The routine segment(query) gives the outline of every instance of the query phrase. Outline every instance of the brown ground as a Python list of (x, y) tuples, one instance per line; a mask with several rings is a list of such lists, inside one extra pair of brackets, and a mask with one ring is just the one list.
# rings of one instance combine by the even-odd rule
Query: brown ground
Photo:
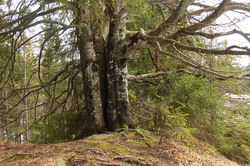
[(99, 165), (102, 166), (122, 166), (131, 165), (154, 166), (218, 166), (236, 166), (239, 165), (227, 159), (218, 153), (210, 146), (194, 140), (187, 142), (177, 139), (170, 139), (164, 138), (162, 142), (159, 144), (160, 137), (152, 133), (142, 130), (134, 130), (130, 131), (125, 131), (121, 133), (115, 133), (96, 135), (81, 140), (58, 144), (26, 145), (7, 143), (0, 143), (0, 166), (78, 166), (84, 165), (93, 166)]

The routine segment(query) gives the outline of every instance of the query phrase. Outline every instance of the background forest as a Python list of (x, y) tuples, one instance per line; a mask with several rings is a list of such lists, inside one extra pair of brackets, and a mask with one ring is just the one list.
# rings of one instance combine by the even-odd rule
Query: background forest
[[(230, 94), (246, 95), (250, 93), (250, 84), (249, 79), (239, 79), (243, 76), (249, 78), (250, 66), (242, 66), (239, 62), (238, 56), (234, 54), (206, 56), (202, 53), (191, 53), (184, 50), (180, 53), (173, 45), (167, 45), (163, 51), (176, 53), (192, 62), (198, 62), (207, 68), (192, 67), (177, 59), (161, 54), (157, 47), (148, 47), (136, 51), (127, 59), (129, 77), (133, 78), (128, 81), (131, 120), (135, 128), (141, 128), (159, 133), (166, 137), (173, 137), (186, 140), (191, 139), (199, 139), (215, 146), (221, 152), (229, 158), (244, 163), (250, 163), (250, 109), (249, 100), (230, 100)], [(84, 91), (82, 81), (84, 77), (79, 69), (79, 53), (73, 31), (66, 28), (60, 24), (56, 25), (52, 22), (60, 22), (64, 18), (65, 23), (72, 22), (69, 11), (57, 11), (56, 15), (52, 13), (42, 15), (43, 24), (38, 27), (34, 26), (26, 31), (22, 26), (22, 22), (18, 23), (19, 29), (11, 29), (4, 25), (12, 19), (21, 18), (31, 11), (26, 11), (30, 6), (37, 7), (43, 2), (38, 1), (20, 1), (18, 5), (11, 1), (0, 0), (0, 28), (0, 122), (0, 141), (9, 141), (19, 143), (33, 143), (37, 144), (46, 143), (56, 143), (75, 140), (83, 137), (87, 119)], [(126, 3), (128, 15), (127, 29), (133, 34), (142, 30), (147, 32), (156, 27), (165, 19), (171, 16), (172, 10), (165, 4), (154, 4), (144, 0), (128, 1)], [(181, 38), (178, 42), (191, 46), (195, 45), (202, 48), (215, 49), (229, 48), (229, 44), (225, 39), (207, 38), (196, 35), (189, 35)], [(250, 16), (242, 15), (218, 27), (212, 24), (205, 30), (211, 34), (216, 33), (222, 26), (235, 28), (235, 22), (239, 22)], [(185, 18), (174, 25), (176, 29), (168, 31), (175, 31), (189, 25), (191, 18)], [(147, 73), (159, 73), (158, 77), (146, 77)], [(215, 73), (210, 71), (221, 71), (222, 75)], [(198, 6), (205, 9), (201, 1)], [(99, 19), (104, 19), (102, 15), (97, 14)], [(196, 19), (201, 19), (206, 16), (200, 15)], [(132, 75), (139, 75), (144, 78), (141, 79)], [(63, 1), (55, 5), (67, 3)], [(222, 77), (224, 73), (229, 75), (226, 77)], [(20, 8), (14, 12), (14, 7)], [(100, 8), (95, 8), (97, 13)], [(191, 7), (191, 11), (197, 10)], [(187, 57), (181, 53), (187, 53)], [(125, 124), (122, 128), (128, 128)], [(18, 14), (17, 18), (13, 13)], [(98, 2), (93, 2), (93, 6)]]

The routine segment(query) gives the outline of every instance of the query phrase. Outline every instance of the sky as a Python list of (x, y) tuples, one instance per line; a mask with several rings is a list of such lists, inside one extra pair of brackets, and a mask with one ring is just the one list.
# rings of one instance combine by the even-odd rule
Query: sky
[[(240, 35), (229, 35), (231, 36), (227, 36), (226, 39), (228, 42), (228, 46), (237, 44), (243, 47), (248, 46), (246, 47), (250, 48), (250, 43)], [(241, 23), (239, 24), (239, 28), (244, 32), (250, 33), (250, 18), (247, 19)], [(240, 56), (242, 57), (238, 58), (238, 62), (243, 66), (245, 67), (249, 65), (250, 65), (250, 56)]]
[[(232, 35), (224, 37), (223, 39), (228, 41), (228, 46), (235, 45), (240, 45), (241, 47), (245, 47), (246, 45), (249, 49), (250, 47), (250, 43), (240, 35), (234, 34), (236, 35)], [(250, 18), (246, 18), (245, 20), (237, 24), (238, 25), (234, 27), (235, 29), (240, 30), (244, 32), (246, 32), (250, 34)], [(228, 17), (230, 17), (230, 19), (237, 18), (242, 18), (242, 15), (238, 14), (234, 12), (227, 12), (226, 15), (222, 16), (219, 21), (223, 21), (227, 22), (229, 20)], [(242, 56), (238, 58), (237, 57), (237, 62), (238, 62), (244, 67), (250, 65), (250, 56)], [(250, 3), (250, 0), (232, 0), (235, 2), (246, 3)]]
[[(245, 15), (240, 14), (236, 12), (230, 11), (231, 12), (227, 12), (218, 18), (216, 21), (218, 24), (219, 25), (225, 23), (231, 23), (231, 21), (235, 22), (236, 20), (234, 19), (238, 19), (242, 21), (242, 22), (237, 23), (236, 25), (226, 26), (213, 27), (210, 29), (214, 31), (214, 33), (221, 32), (226, 32), (231, 31), (234, 29), (236, 29), (240, 31), (249, 33), (250, 35), (250, 13), (249, 15), (248, 13), (249, 17), (248, 19)], [(220, 42), (227, 41), (227, 47), (234, 45), (238, 45), (242, 47), (246, 47), (250, 48), (250, 43), (244, 38), (241, 35), (237, 34), (233, 34), (235, 35), (230, 35), (218, 38), (214, 41)], [(249, 65), (250, 65), (250, 57), (246, 55), (244, 56), (238, 56), (237, 60), (235, 61), (238, 63), (244, 68)], [(223, 1), (221, 0), (199, 0), (199, 2), (213, 6), (213, 5), (216, 6)], [(232, 0), (233, 2), (244, 3), (250, 3), (250, 0)], [(213, 43), (216, 44), (216, 42)]]

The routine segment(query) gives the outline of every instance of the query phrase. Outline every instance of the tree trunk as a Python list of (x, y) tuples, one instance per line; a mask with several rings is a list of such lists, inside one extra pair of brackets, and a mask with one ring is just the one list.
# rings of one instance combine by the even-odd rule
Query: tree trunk
[(131, 127), (129, 112), (128, 85), (126, 77), (127, 73), (127, 59), (120, 59), (122, 56), (118, 45), (118, 41), (125, 37), (121, 34), (121, 29), (125, 24), (119, 23), (122, 21), (123, 15), (120, 16), (114, 15), (110, 17), (118, 21), (110, 21), (108, 38), (108, 42), (105, 43), (98, 20), (98, 17), (95, 21), (95, 17), (91, 16), (91, 12), (92, 8), (88, 6), (82, 7), (78, 6), (77, 20), (76, 21), (78, 25), (77, 32), (78, 46), (80, 53), (81, 71), (83, 76), (86, 116), (86, 130), (84, 135), (90, 135), (96, 133), (107, 131), (113, 131), (118, 128), (125, 127)]
[(127, 64), (127, 59), (123, 58), (125, 59), (120, 59), (118, 62), (118, 69), (116, 74), (116, 78), (117, 84), (116, 82), (117, 90), (116, 89), (117, 98), (116, 98), (118, 117), (117, 115), (119, 127), (133, 127), (133, 126), (130, 120), (129, 109), (129, 101), (128, 88), (127, 73), (128, 75)]
[(92, 36), (85, 36), (91, 34), (85, 34), (80, 37), (79, 47), (80, 49), (81, 68), (83, 77), (84, 91), (85, 99), (85, 103), (87, 119), (87, 132), (88, 134), (92, 134), (104, 131), (106, 127), (106, 125), (104, 119), (104, 114), (102, 101), (101, 84), (101, 80), (100, 75), (102, 74), (101, 72), (100, 65), (98, 62), (96, 54), (94, 48), (94, 42), (88, 39)]
[[(107, 115), (106, 113), (107, 119), (107, 125), (108, 129), (112, 131), (118, 128), (130, 127), (134, 127), (133, 126), (130, 120), (129, 109), (128, 87), (128, 83), (126, 77), (128, 73), (127, 68), (127, 60), (125, 59), (121, 59), (113, 58), (111, 62), (111, 60), (109, 60), (107, 68), (108, 68), (107, 79), (108, 84), (107, 85), (107, 90), (108, 88), (107, 95), (107, 111), (106, 109)], [(120, 57), (118, 56), (116, 55), (116, 57)]]

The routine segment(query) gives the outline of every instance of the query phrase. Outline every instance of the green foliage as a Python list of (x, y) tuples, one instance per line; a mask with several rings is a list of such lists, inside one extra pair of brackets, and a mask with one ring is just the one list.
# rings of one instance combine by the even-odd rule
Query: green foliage
[(241, 145), (240, 147), (243, 153), (250, 163), (250, 146), (245, 145)]
[(250, 124), (250, 120), (249, 105), (248, 108), (246, 106), (242, 107), (242, 103), (239, 103), (234, 105), (231, 109), (225, 110), (224, 114), (225, 120), (223, 124), (224, 126), (224, 132), (226, 129), (227, 133), (224, 134), (224, 139), (226, 139), (222, 141), (218, 140), (218, 143), (220, 143), (220, 150), (227, 156), (234, 159), (242, 162), (246, 162), (250, 163), (250, 161), (248, 157), (248, 154), (247, 147), (250, 147), (250, 129), (249, 131)]
[(187, 112), (193, 117), (208, 111), (216, 109), (216, 106), (219, 104), (221, 96), (216, 93), (216, 89), (215, 89), (213, 84), (207, 82), (207, 80), (202, 78), (196, 78), (195, 76), (191, 75), (184, 75), (178, 79), (176, 79), (173, 85), (173, 86), (170, 90), (171, 96), (171, 100), (170, 98), (169, 102), (176, 107), (178, 107), (182, 106), (184, 111)]
[[(247, 154), (247, 150), (243, 150), (241, 145), (245, 145), (249, 147), (250, 137), (249, 124), (249, 109), (244, 106), (244, 107), (235, 106), (232, 110), (224, 106), (226, 101), (225, 97), (220, 94), (220, 90), (217, 81), (216, 83), (212, 83), (205, 78), (184, 74), (180, 74), (173, 72), (160, 81), (157, 81), (158, 86), (142, 86), (130, 84), (133, 89), (129, 91), (133, 97), (132, 103), (135, 102), (144, 100), (144, 117), (147, 117), (146, 120), (137, 116), (134, 121), (137, 121), (145, 127), (156, 130), (163, 129), (171, 135), (175, 137), (188, 139), (188, 136), (194, 135), (198, 138), (206, 141), (216, 146), (218, 150), (228, 157), (242, 162), (246, 162)], [(144, 94), (139, 89), (144, 88)]]
[(71, 111), (73, 112), (68, 112), (60, 113), (62, 114), (57, 113), (49, 117), (44, 121), (38, 123), (32, 133), (32, 137), (31, 142), (34, 143), (56, 143), (68, 141), (72, 140), (77, 137), (81, 136), (83, 128), (85, 122), (84, 118), (85, 113), (81, 111)]
[[(151, 115), (151, 121), (148, 126), (153, 129), (164, 128), (177, 135), (186, 131), (189, 129), (189, 134), (195, 132), (198, 136), (202, 130), (206, 130), (206, 132), (216, 132), (214, 131), (218, 126), (217, 122), (221, 119), (218, 114), (220, 107), (220, 105), (224, 103), (224, 101), (218, 93), (217, 89), (210, 83), (205, 79), (196, 77), (191, 75), (181, 75), (174, 72), (160, 82), (160, 86), (157, 87), (149, 86), (144, 90), (148, 94), (150, 94), (150, 100), (144, 102), (146, 108)], [(135, 94), (137, 90), (133, 90), (132, 96), (137, 96), (138, 100), (140, 98), (140, 94)], [(192, 129), (196, 128), (196, 130)]]
[(135, 0), (129, 0), (128, 2), (127, 0), (128, 15), (129, 13), (128, 18), (132, 23), (128, 25), (128, 29), (137, 31), (141, 28), (145, 29), (143, 30), (148, 30), (155, 27), (161, 20), (159, 16), (157, 15), (161, 12), (158, 11), (158, 12), (153, 11), (152, 6), (145, 0), (139, 0), (133, 1)]
[(188, 115), (187, 113), (183, 113), (180, 108), (175, 108), (172, 106), (168, 106), (163, 104), (164, 100), (162, 103), (157, 103), (154, 101), (150, 101), (146, 103), (147, 109), (152, 110), (154, 110), (154, 129), (163, 128), (174, 129), (178, 128), (187, 127), (186, 118)]
[(149, 56), (148, 55), (148, 51), (146, 50), (141, 50), (137, 52), (137, 53), (130, 57), (129, 61), (129, 65), (128, 63), (130, 70), (128, 71), (132, 74), (137, 75), (145, 73), (153, 69), (152, 61), (151, 60)]

